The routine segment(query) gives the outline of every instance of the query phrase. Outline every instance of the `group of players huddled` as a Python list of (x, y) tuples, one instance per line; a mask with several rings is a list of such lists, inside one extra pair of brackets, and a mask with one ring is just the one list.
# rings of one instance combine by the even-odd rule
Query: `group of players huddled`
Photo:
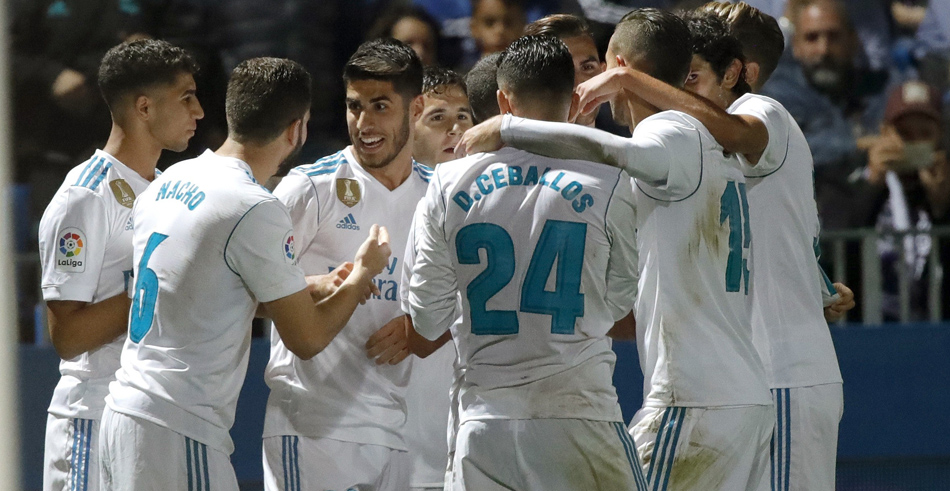
[[(231, 73), (226, 98), (228, 137), (222, 146), (158, 172), (155, 167), (162, 150), (183, 151), (204, 113), (195, 95), (196, 64), (187, 52), (160, 40), (140, 40), (117, 45), (102, 59), (98, 82), (113, 118), (108, 144), (70, 172), (42, 217), (39, 240), (51, 338), (63, 361), (47, 419), (44, 490), (237, 490), (229, 431), (248, 364), (252, 317), (268, 317), (273, 323), (263, 444), (264, 488), (287, 491), (447, 489), (460, 490), (833, 490), (837, 433), (842, 407), (842, 383), (827, 324), (855, 305), (847, 286), (830, 283), (816, 262), (819, 229), (809, 149), (798, 126), (779, 102), (754, 94), (774, 70), (784, 48), (777, 22), (745, 4), (711, 3), (692, 13), (634, 9), (617, 24), (603, 62), (583, 20), (566, 14), (540, 19), (502, 53), (482, 60), (465, 79), (447, 69), (424, 68), (411, 48), (393, 39), (369, 41), (344, 66), (346, 116), (351, 145), (331, 156), (291, 169), (308, 134), (311, 76), (295, 61), (265, 57), (244, 61)], [(644, 381), (644, 405), (627, 425), (612, 382), (615, 358), (610, 339), (636, 339)], [(593, 128), (595, 112), (605, 101), (633, 137), (619, 137)], [(271, 193), (263, 184), (275, 175), (286, 175)]]

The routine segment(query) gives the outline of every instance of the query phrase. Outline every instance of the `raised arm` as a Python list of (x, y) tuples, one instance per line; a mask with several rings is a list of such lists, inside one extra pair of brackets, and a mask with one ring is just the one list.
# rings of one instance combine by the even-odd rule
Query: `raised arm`
[(620, 66), (607, 71), (579, 85), (576, 89), (579, 99), (573, 118), (596, 110), (600, 104), (610, 99), (616, 93), (622, 90), (631, 92), (649, 104), (661, 110), (674, 110), (689, 114), (702, 123), (726, 151), (746, 155), (751, 165), (755, 165), (769, 142), (769, 132), (764, 122), (755, 116), (747, 114), (730, 114), (707, 99), (685, 90), (674, 87), (654, 78), (643, 72), (627, 67)]

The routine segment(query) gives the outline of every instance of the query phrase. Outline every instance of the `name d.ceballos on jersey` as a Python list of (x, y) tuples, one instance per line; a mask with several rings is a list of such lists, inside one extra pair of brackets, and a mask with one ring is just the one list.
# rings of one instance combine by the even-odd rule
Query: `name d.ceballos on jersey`
[(508, 186), (524, 186), (541, 185), (560, 193), (563, 198), (572, 202), (572, 206), (576, 213), (581, 213), (594, 203), (594, 198), (589, 194), (583, 193), (583, 185), (577, 181), (563, 182), (566, 172), (562, 171), (551, 172), (551, 168), (546, 168), (540, 174), (537, 166), (528, 166), (526, 171), (520, 166), (511, 165), (495, 168), (475, 178), (475, 188), (470, 195), (467, 191), (459, 191), (453, 196), (452, 200), (467, 213), (475, 202), (481, 200), (484, 196)]

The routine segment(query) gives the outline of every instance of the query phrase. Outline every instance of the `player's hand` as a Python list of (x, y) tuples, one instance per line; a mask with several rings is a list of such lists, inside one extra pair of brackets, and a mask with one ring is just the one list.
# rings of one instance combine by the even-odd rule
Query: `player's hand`
[(370, 337), (365, 346), (367, 351), (368, 358), (375, 359), (376, 365), (388, 364), (395, 365), (405, 360), (409, 353), (407, 336), (405, 314), (390, 321)]
[(371, 276), (375, 276), (381, 273), (384, 268), (388, 266), (391, 252), (389, 242), (390, 240), (388, 231), (385, 227), (381, 227), (377, 224), (373, 224), (368, 237), (361, 246), (356, 255), (354, 260), (355, 268), (364, 268)]
[(503, 116), (499, 115), (491, 118), (467, 130), (462, 136), (455, 148), (455, 154), (456, 158), (460, 158), (477, 153), (493, 151), (500, 149), (503, 145), (501, 137), (501, 128)]
[(839, 297), (839, 299), (824, 309), (824, 316), (827, 322), (831, 323), (840, 321), (849, 310), (853, 309), (856, 305), (853, 292), (849, 287), (841, 283), (834, 283), (833, 285)]
[(332, 272), (325, 275), (312, 275), (306, 277), (307, 287), (308, 292), (315, 303), (320, 301), (334, 293), (353, 270), (354, 264), (351, 262), (346, 262), (336, 267)]
[(874, 140), (868, 151), (868, 181), (873, 184), (878, 185), (883, 185), (885, 177), (887, 171), (892, 169), (894, 165), (904, 159), (904, 143), (895, 129), (892, 126), (888, 125), (883, 127), (881, 135)]
[(590, 116), (604, 103), (609, 101), (617, 93), (624, 90), (624, 78), (629, 68), (625, 67), (617, 67), (606, 71), (580, 84), (575, 88), (576, 102), (573, 106), (568, 120), (573, 123), (580, 117)]

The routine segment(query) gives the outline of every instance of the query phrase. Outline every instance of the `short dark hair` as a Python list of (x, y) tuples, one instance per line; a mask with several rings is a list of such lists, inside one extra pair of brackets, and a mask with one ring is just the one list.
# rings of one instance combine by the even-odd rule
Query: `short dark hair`
[(759, 65), (759, 85), (765, 82), (777, 67), (785, 48), (784, 36), (775, 18), (744, 2), (733, 3), (715, 2), (709, 2), (702, 7), (702, 11), (715, 14), (725, 21), (731, 32), (740, 42), (746, 59)]
[(454, 71), (443, 67), (433, 66), (425, 68), (423, 75), (423, 81), (422, 94), (434, 93), (441, 94), (450, 87), (457, 87), (467, 96), (467, 88), (465, 80), (461, 75)]
[(101, 60), (98, 73), (98, 84), (100, 91), (108, 106), (113, 109), (115, 104), (121, 97), (157, 84), (173, 84), (180, 73), (196, 74), (198, 70), (197, 61), (186, 51), (163, 40), (143, 39), (120, 44), (110, 49)]
[(366, 39), (369, 40), (392, 37), (392, 32), (396, 24), (401, 20), (405, 18), (417, 19), (427, 25), (430, 29), (436, 41), (440, 39), (441, 34), (439, 25), (435, 18), (431, 15), (422, 7), (411, 5), (396, 4), (383, 12), (379, 18), (372, 26), (368, 32)]
[(584, 18), (570, 14), (553, 14), (534, 21), (526, 26), (523, 33), (525, 35), (549, 35), (562, 39), (583, 36), (587, 36), (594, 39), (587, 22)]
[(497, 79), (499, 88), (510, 90), (522, 97), (553, 99), (570, 99), (574, 88), (574, 68), (572, 56), (564, 42), (553, 36), (541, 35), (529, 35), (515, 40), (503, 53), (498, 65)]
[(743, 95), (751, 91), (748, 83), (745, 79), (744, 72), (745, 57), (743, 56), (741, 44), (729, 31), (727, 26), (723, 20), (717, 16), (705, 12), (690, 11), (680, 14), (689, 26), (692, 39), (691, 43), (693, 54), (697, 55), (710, 64), (711, 68), (721, 83), (726, 71), (735, 59), (744, 64), (736, 84), (732, 87), (731, 91), (739, 96)]
[(395, 39), (386, 38), (371, 40), (363, 43), (350, 58), (344, 67), (343, 76), (345, 83), (362, 80), (374, 80), (391, 82), (396, 92), (406, 99), (406, 105), (422, 92), (423, 66), (416, 52), (405, 44)]
[(626, 14), (617, 25), (610, 42), (616, 53), (631, 59), (639, 58), (648, 65), (646, 72), (653, 77), (676, 87), (682, 87), (688, 74), (692, 57), (690, 46), (690, 31), (684, 20), (671, 13), (651, 8), (635, 9)]
[(481, 122), (501, 113), (497, 101), (498, 86), (497, 79), (498, 63), (503, 53), (499, 52), (487, 55), (480, 59), (470, 70), (466, 76), (465, 80), (468, 90), (469, 101), (472, 109), (474, 122)]
[(240, 143), (251, 142), (261, 144), (272, 141), (293, 122), (304, 117), (311, 104), (311, 76), (303, 66), (292, 60), (267, 57), (246, 60), (237, 65), (232, 72), (228, 83), (226, 97), (226, 114), (230, 138)]

